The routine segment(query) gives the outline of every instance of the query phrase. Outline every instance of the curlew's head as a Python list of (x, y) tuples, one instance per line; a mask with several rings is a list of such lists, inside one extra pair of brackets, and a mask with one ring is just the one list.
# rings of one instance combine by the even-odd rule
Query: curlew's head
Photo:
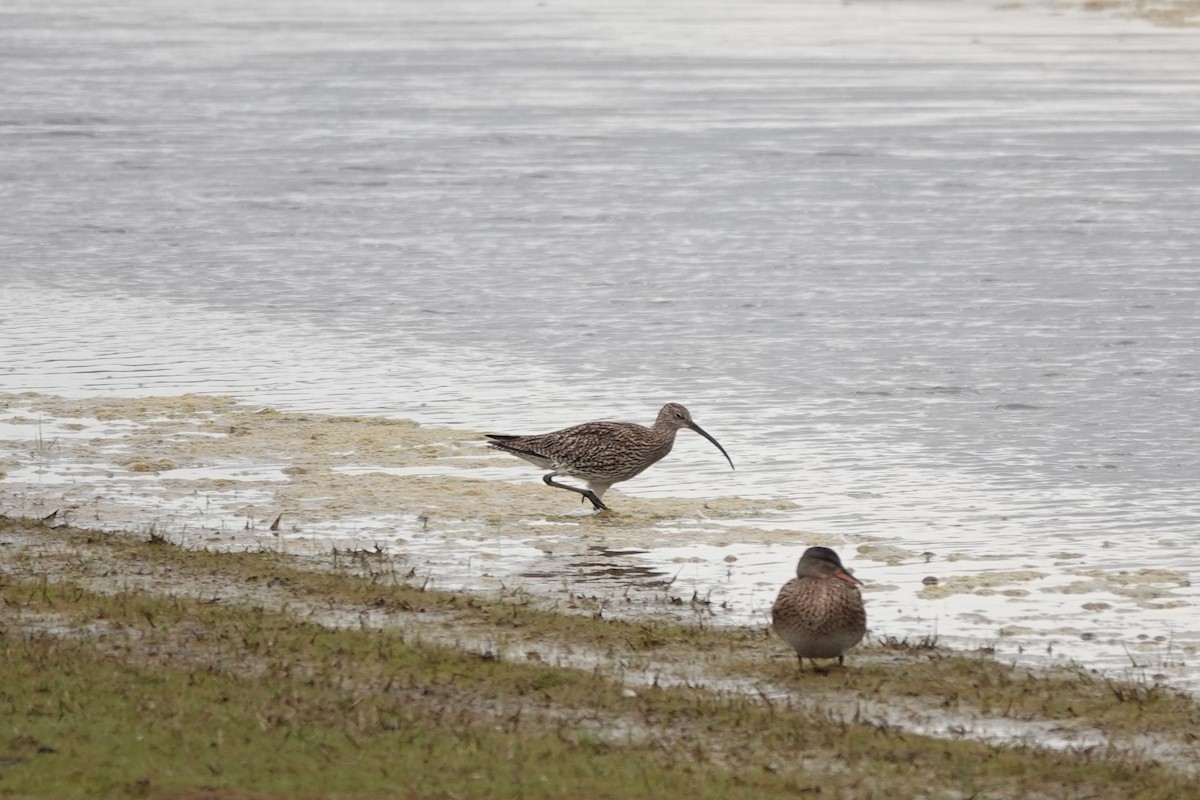
[(661, 408), (655, 423), (655, 428), (667, 428), (673, 431), (683, 428), (688, 428), (698, 433), (715, 445), (729, 461), (731, 468), (733, 468), (732, 460), (720, 443), (693, 421), (690, 412), (683, 405), (676, 403), (668, 403)]
[(862, 585), (862, 582), (847, 572), (836, 552), (826, 547), (817, 546), (808, 548), (803, 554), (797, 565), (797, 577), (802, 578), (836, 578), (855, 586)]

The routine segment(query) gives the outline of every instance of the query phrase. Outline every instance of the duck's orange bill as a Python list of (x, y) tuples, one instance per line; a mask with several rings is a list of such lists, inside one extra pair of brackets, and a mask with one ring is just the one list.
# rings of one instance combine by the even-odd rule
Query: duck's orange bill
[(862, 582), (844, 570), (840, 570), (834, 574), (834, 577), (844, 581), (852, 585), (861, 586)]

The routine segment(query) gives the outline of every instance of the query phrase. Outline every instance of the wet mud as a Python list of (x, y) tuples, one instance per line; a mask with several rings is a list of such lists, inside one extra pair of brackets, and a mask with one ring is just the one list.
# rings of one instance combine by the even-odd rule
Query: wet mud
[(538, 469), (485, 447), (482, 432), (425, 425), (406, 420), (277, 411), (218, 396), (75, 399), (29, 393), (0, 396), (0, 512), (8, 516), (158, 536), (182, 546), (222, 550), (267, 549), (301, 555), (365, 549), (401, 558), (433, 588), (483, 590), (520, 588), (561, 602), (589, 604), (605, 614), (632, 617), (651, 615), (737, 625), (765, 623), (776, 591), (791, 575), (804, 546), (833, 546), (864, 581), (872, 635), (878, 639), (933, 639), (964, 649), (983, 647), (1028, 663), (1048, 663), (1065, 658), (1187, 687), (1200, 683), (1195, 661), (1200, 632), (1180, 625), (1195, 590), (1186, 574), (1164, 569), (1096, 569), (1080, 553), (1062, 551), (1053, 563), (1034, 563), (1018, 554), (963, 555), (950, 544), (925, 550), (893, 538), (804, 529), (801, 510), (785, 500), (723, 496), (698, 498), (640, 495), (636, 480), (606, 495), (613, 510), (597, 514), (573, 494), (543, 485)]

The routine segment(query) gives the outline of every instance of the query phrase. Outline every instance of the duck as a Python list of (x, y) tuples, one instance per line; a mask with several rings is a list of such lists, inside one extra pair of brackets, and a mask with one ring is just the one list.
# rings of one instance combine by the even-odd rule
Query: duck
[(771, 611), (772, 628), (794, 651), (798, 659), (800, 672), (804, 673), (804, 659), (837, 659), (839, 665), (844, 665), (844, 655), (864, 638), (866, 631), (866, 613), (859, 587), (863, 583), (849, 573), (834, 550), (820, 545), (805, 550), (797, 564), (796, 575), (780, 589)]

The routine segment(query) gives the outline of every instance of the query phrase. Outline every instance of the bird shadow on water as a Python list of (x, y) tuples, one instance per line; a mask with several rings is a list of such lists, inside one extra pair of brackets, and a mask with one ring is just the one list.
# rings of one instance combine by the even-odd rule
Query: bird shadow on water
[(583, 530), (608, 529), (617, 529), (628, 530), (644, 528), (656, 523), (677, 518), (677, 513), (661, 513), (655, 514), (623, 512), (608, 509), (601, 511), (592, 511), (585, 513), (569, 513), (549, 514), (544, 516), (545, 521), (557, 524), (571, 524), (580, 526)]
[(650, 551), (639, 549), (614, 549), (601, 546), (590, 546), (587, 551), (569, 559), (562, 570), (521, 572), (521, 577), (536, 579), (556, 579), (568, 574), (578, 581), (588, 583), (606, 583), (618, 586), (635, 586), (639, 588), (666, 589), (674, 583), (675, 577), (662, 570), (641, 564), (622, 561), (626, 557), (640, 555)]

